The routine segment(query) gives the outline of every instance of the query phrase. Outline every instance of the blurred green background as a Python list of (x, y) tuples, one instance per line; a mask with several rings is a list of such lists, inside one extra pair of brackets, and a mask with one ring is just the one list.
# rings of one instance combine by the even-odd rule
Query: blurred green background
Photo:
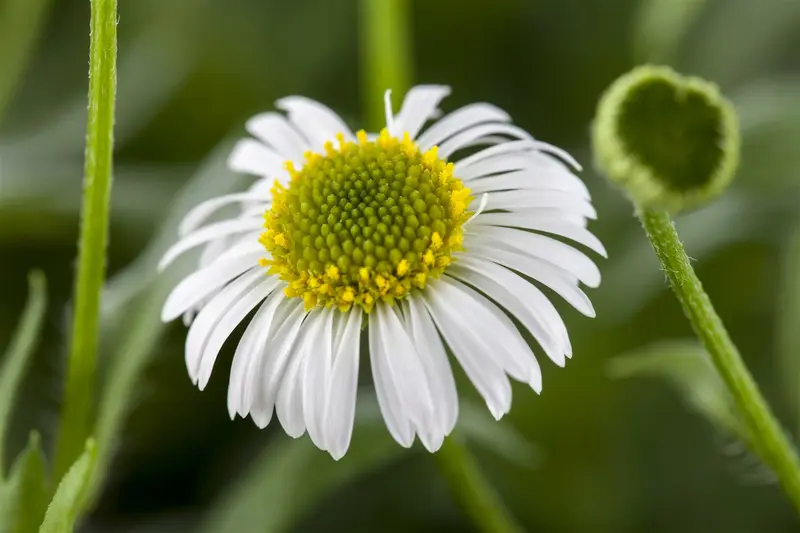
[[(611, 378), (608, 363), (620, 354), (666, 340), (691, 338), (690, 330), (625, 199), (592, 170), (587, 134), (599, 94), (613, 79), (634, 65), (651, 59), (718, 82), (740, 111), (744, 143), (741, 169), (731, 190), (712, 206), (681, 216), (677, 225), (699, 273), (746, 360), (788, 431), (800, 432), (800, 89), (800, 0), (409, 0), (414, 83), (441, 83), (454, 87), (444, 111), (475, 101), (495, 102), (538, 138), (566, 148), (580, 160), (600, 217), (591, 227), (608, 247), (610, 259), (599, 262), (605, 282), (590, 294), (599, 315), (590, 321), (559, 302), (572, 336), (575, 358), (562, 370), (542, 358), (544, 390), (540, 397), (524, 386), (515, 386), (512, 414), (498, 424), (479, 405), (466, 379), (459, 384), (468, 404), (461, 431), (475, 434), (473, 450), (510, 509), (528, 531), (604, 531), (759, 532), (800, 531), (791, 508), (764, 467), (722, 430), (692, 412), (696, 405), (668, 380)], [(157, 316), (165, 294), (185, 265), (156, 278), (154, 263), (175, 234), (175, 222), (192, 204), (250, 181), (225, 170), (224, 160), (245, 119), (288, 94), (303, 94), (332, 106), (355, 128), (362, 122), (364, 103), (359, 7), (357, 0), (121, 0), (116, 165), (111, 225), (110, 272), (103, 323), (103, 368), (129, 364), (132, 383), (113, 383), (102, 401), (134, 394), (131, 415), (124, 424), (105, 489), (83, 530), (88, 532), (471, 531), (472, 526), (452, 499), (430, 456), (418, 446), (407, 452), (391, 442), (368, 399), (370, 376), (363, 375), (365, 400), (351, 452), (337, 464), (304, 439), (289, 440), (275, 421), (261, 432), (248, 420), (229, 421), (225, 401), (231, 342), (205, 393), (193, 388), (183, 367), (184, 326), (161, 327)], [(43, 15), (43, 26), (22, 75), (0, 70), (0, 86), (14, 89), (0, 128), (0, 347), (7, 343), (26, 297), (26, 271), (39, 267), (48, 275), (52, 301), (42, 342), (17, 405), (9, 454), (19, 452), (31, 427), (40, 429), (51, 447), (59, 410), (76, 250), (85, 127), (89, 1), (52, 0)], [(12, 7), (30, 0), (1, 0), (0, 5), (0, 58), (19, 48)]]

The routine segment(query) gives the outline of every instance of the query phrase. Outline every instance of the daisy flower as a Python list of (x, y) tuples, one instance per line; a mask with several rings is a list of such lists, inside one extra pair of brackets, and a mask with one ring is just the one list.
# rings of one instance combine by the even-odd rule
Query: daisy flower
[[(596, 214), (584, 183), (571, 172), (579, 165), (564, 151), (537, 140), (512, 123), (506, 112), (482, 102), (462, 107), (426, 127), (450, 89), (442, 86), (419, 86), (410, 90), (396, 115), (386, 92), (386, 125), (379, 134), (353, 133), (340, 117), (322, 104), (297, 96), (280, 99), (275, 106), (282, 111), (259, 114), (245, 124), (252, 138), (240, 140), (229, 157), (230, 169), (259, 177), (248, 190), (204, 201), (189, 212), (179, 226), (179, 240), (164, 254), (161, 269), (188, 250), (202, 246), (197, 268), (174, 288), (161, 311), (164, 322), (183, 316), (189, 327), (184, 354), (190, 377), (201, 390), (207, 385), (220, 350), (239, 323), (248, 322), (235, 350), (228, 389), (229, 416), (250, 416), (259, 427), (266, 427), (275, 412), (286, 433), (296, 438), (307, 432), (315, 444), (336, 459), (344, 455), (351, 440), (362, 351), (367, 352), (378, 402), (389, 432), (400, 445), (410, 447), (416, 435), (428, 450), (436, 451), (457, 422), (458, 399), (450, 355), (459, 363), (497, 420), (511, 409), (511, 378), (528, 384), (538, 393), (542, 388), (541, 370), (524, 335), (527, 331), (551, 360), (561, 367), (572, 352), (565, 324), (539, 284), (553, 291), (587, 317), (595, 313), (580, 284), (596, 288), (601, 276), (595, 264), (567, 239), (605, 256), (603, 245), (585, 227)], [(215, 223), (208, 220), (225, 207), (235, 209), (235, 215)]]

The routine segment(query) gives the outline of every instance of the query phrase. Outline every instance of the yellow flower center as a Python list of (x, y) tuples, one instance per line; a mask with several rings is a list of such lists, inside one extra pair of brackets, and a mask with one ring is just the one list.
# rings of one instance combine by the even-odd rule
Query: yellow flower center
[(464, 222), (469, 218), (470, 191), (453, 174), (453, 165), (439, 158), (436, 147), (422, 153), (406, 133), (402, 140), (391, 136), (385, 128), (375, 141), (369, 141), (364, 131), (357, 132), (358, 142), (347, 141), (338, 134), (338, 148), (329, 142), (325, 146), (325, 155), (307, 151), (303, 167), (297, 170), (290, 161), (285, 164), (292, 178), (286, 188), (277, 182), (272, 190), (273, 206), (264, 214), (266, 230), (259, 239), (272, 258), (262, 260), (262, 265), (288, 283), (286, 296), (303, 298), (306, 309), (317, 307), (337, 307), (344, 312), (356, 305), (368, 313), (379, 300), (391, 304), (415, 290), (424, 288), (428, 279), (438, 277), (452, 260), (452, 253), (461, 249)]

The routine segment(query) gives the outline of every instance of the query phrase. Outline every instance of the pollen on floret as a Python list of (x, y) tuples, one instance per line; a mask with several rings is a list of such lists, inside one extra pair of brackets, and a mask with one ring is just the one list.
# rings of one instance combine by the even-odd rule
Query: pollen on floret
[(398, 276), (404, 276), (408, 273), (409, 269), (409, 264), (407, 260), (403, 258), (398, 264), (396, 271)]
[(265, 230), (259, 240), (272, 257), (260, 263), (288, 283), (284, 294), (303, 299), (305, 308), (326, 307), (347, 311), (355, 306), (368, 313), (378, 301), (391, 305), (416, 290), (424, 289), (428, 281), (439, 276), (452, 261), (452, 253), (461, 250), (462, 226), (469, 217), (470, 192), (453, 174), (454, 166), (439, 158), (436, 146), (422, 153), (407, 132), (398, 138), (383, 129), (374, 141), (370, 141), (365, 131), (358, 131), (354, 142), (339, 134), (324, 146), (324, 153), (306, 152), (301, 169), (287, 161), (286, 168), (292, 178), (286, 186), (278, 184), (274, 187), (272, 208), (265, 213)]

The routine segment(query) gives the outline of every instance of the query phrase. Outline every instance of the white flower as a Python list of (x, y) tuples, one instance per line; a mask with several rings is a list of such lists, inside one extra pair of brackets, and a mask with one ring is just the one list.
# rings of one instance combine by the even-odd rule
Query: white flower
[[(462, 107), (421, 131), (450, 89), (440, 86), (417, 86), (408, 93), (398, 114), (394, 115), (386, 92), (386, 127), (379, 135), (353, 134), (341, 118), (325, 106), (302, 97), (287, 97), (275, 104), (286, 113), (263, 113), (245, 124), (255, 139), (240, 140), (229, 159), (231, 169), (260, 177), (249, 190), (205, 201), (188, 213), (179, 228), (180, 240), (163, 256), (162, 269), (187, 250), (203, 246), (197, 269), (172, 291), (161, 313), (166, 322), (182, 315), (191, 324), (186, 341), (185, 360), (193, 383), (205, 388), (220, 349), (237, 326), (255, 310), (236, 348), (227, 392), (230, 417), (251, 415), (258, 427), (266, 427), (275, 411), (287, 434), (297, 438), (307, 431), (315, 444), (338, 460), (349, 447), (354, 419), (362, 337), (368, 337), (370, 365), (380, 407), (392, 437), (409, 448), (417, 435), (428, 450), (436, 451), (457, 422), (458, 398), (446, 346), (459, 362), (497, 420), (511, 409), (510, 377), (541, 391), (541, 371), (534, 355), (509, 315), (527, 329), (547, 356), (560, 367), (572, 353), (566, 328), (555, 307), (531, 279), (557, 293), (584, 315), (594, 316), (592, 305), (578, 284), (595, 287), (601, 282), (597, 266), (581, 252), (551, 235), (571, 240), (605, 256), (603, 245), (586, 228), (587, 219), (596, 217), (585, 185), (569, 169), (578, 165), (563, 151), (541, 142), (511, 123), (508, 114), (485, 102)], [(213, 213), (232, 205), (239, 213), (221, 222), (206, 223)]]

